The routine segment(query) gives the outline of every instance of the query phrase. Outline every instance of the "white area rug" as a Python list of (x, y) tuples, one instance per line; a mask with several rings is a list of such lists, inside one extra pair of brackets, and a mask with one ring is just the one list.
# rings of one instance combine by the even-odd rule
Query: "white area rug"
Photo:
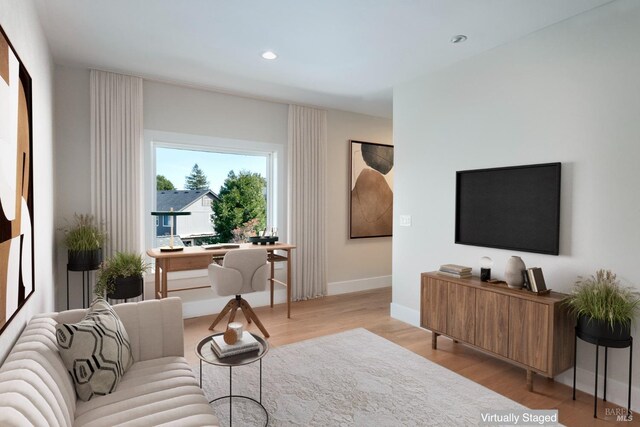
[[(357, 329), (341, 333), (271, 349), (263, 361), (263, 389), (262, 402), (269, 413), (269, 426), (394, 426), (459, 426), (478, 425), (481, 421), (481, 412), (500, 410), (517, 410), (525, 407), (364, 329)], [(229, 369), (204, 364), (203, 389), (210, 400), (229, 393)], [(233, 393), (247, 395), (258, 399), (259, 365), (255, 364), (233, 369)], [(252, 401), (233, 400), (233, 426), (262, 426), (265, 422), (264, 412)], [(223, 426), (228, 426), (228, 399), (212, 404)], [(198, 373), (199, 367), (193, 368)]]

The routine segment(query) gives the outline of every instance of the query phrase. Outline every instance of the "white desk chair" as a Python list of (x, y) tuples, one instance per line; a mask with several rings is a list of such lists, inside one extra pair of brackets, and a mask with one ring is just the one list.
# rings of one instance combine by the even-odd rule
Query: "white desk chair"
[(248, 302), (240, 296), (244, 294), (264, 290), (267, 284), (269, 266), (267, 262), (267, 251), (263, 249), (239, 249), (229, 251), (224, 257), (222, 265), (214, 263), (210, 264), (208, 270), (212, 288), (218, 296), (235, 295), (235, 298), (230, 300), (208, 329), (213, 330), (217, 323), (230, 311), (229, 322), (234, 320), (238, 308), (240, 308), (248, 322), (254, 321), (265, 337), (270, 336), (252, 309)]

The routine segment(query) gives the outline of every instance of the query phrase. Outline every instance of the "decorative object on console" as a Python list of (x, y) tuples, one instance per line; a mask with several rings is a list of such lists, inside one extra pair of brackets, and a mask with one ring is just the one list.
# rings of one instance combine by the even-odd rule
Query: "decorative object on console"
[(98, 297), (92, 304), (84, 319), (75, 324), (56, 324), (56, 337), (62, 359), (74, 382), (77, 394), (80, 399), (86, 401), (97, 395), (105, 395), (114, 391), (123, 375), (133, 363), (130, 341), (127, 333), (118, 316), (104, 299)]
[(191, 215), (191, 212), (183, 211), (174, 211), (172, 207), (169, 211), (152, 211), (151, 214), (153, 216), (171, 216), (171, 222), (170, 241), (168, 246), (159, 247), (161, 252), (173, 252), (180, 251), (184, 250), (184, 246), (174, 246), (174, 237), (176, 229), (175, 224), (176, 220), (176, 216), (182, 216)]
[(481, 281), (486, 282), (490, 280), (491, 278), (491, 267), (493, 266), (493, 262), (491, 258), (489, 257), (482, 257), (480, 260), (481, 273), (480, 275)]
[(526, 268), (525, 264), (522, 259), (518, 256), (511, 256), (508, 260), (506, 265), (505, 272), (505, 280), (507, 283), (508, 287), (515, 289), (521, 289), (524, 284), (523, 274), (522, 273)]
[(529, 286), (529, 290), (538, 294), (546, 294), (551, 290), (547, 289), (543, 274), (541, 268), (537, 267), (533, 267), (526, 270), (526, 275), (524, 278), (526, 284), (527, 282)]
[(106, 292), (107, 298), (114, 299), (125, 299), (133, 298), (143, 295), (143, 276), (149, 267), (145, 262), (142, 255), (136, 253), (122, 252), (117, 252), (113, 257), (105, 261), (100, 267), (96, 286), (93, 292), (98, 296), (104, 296)]
[(394, 146), (388, 145), (350, 140), (351, 151), (350, 216), (349, 227), (351, 239), (371, 237), (383, 237), (392, 235), (393, 202)]
[(0, 331), (1, 333), (33, 293), (35, 284), (33, 258), (34, 239), (33, 162), (31, 77), (0, 26), (0, 105), (2, 105), (2, 117), (0, 121), (0, 294)]
[(447, 276), (459, 278), (466, 278), (471, 277), (472, 268), (470, 267), (454, 264), (445, 264), (440, 266), (438, 273), (442, 275)]

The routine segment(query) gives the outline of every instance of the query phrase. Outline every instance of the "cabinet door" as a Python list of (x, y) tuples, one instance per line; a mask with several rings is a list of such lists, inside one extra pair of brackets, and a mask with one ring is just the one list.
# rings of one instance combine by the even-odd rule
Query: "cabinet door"
[(454, 283), (448, 283), (448, 304), (447, 333), (452, 337), (467, 343), (474, 344), (475, 340), (475, 305), (476, 307), (475, 296), (476, 292), (474, 288)]
[(480, 290), (476, 290), (476, 325), (475, 344), (479, 347), (505, 357), (508, 357), (508, 337), (509, 315), (509, 296), (504, 295), (489, 291)]
[(422, 326), (437, 332), (446, 333), (447, 329), (447, 282), (428, 277), (424, 277), (422, 286), (421, 317)]
[(548, 368), (549, 330), (549, 308), (546, 304), (538, 303), (514, 297), (510, 297), (509, 324), (509, 358), (542, 371), (546, 372)]

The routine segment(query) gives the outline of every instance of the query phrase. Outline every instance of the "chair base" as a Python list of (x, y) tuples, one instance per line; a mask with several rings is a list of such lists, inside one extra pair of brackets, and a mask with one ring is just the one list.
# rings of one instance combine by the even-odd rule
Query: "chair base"
[(218, 323), (224, 318), (226, 314), (230, 312), (228, 323), (230, 323), (234, 321), (238, 309), (239, 307), (242, 311), (249, 324), (253, 321), (267, 339), (270, 336), (248, 302), (238, 295), (235, 298), (230, 300), (216, 318), (210, 326), (208, 330), (213, 330)]

